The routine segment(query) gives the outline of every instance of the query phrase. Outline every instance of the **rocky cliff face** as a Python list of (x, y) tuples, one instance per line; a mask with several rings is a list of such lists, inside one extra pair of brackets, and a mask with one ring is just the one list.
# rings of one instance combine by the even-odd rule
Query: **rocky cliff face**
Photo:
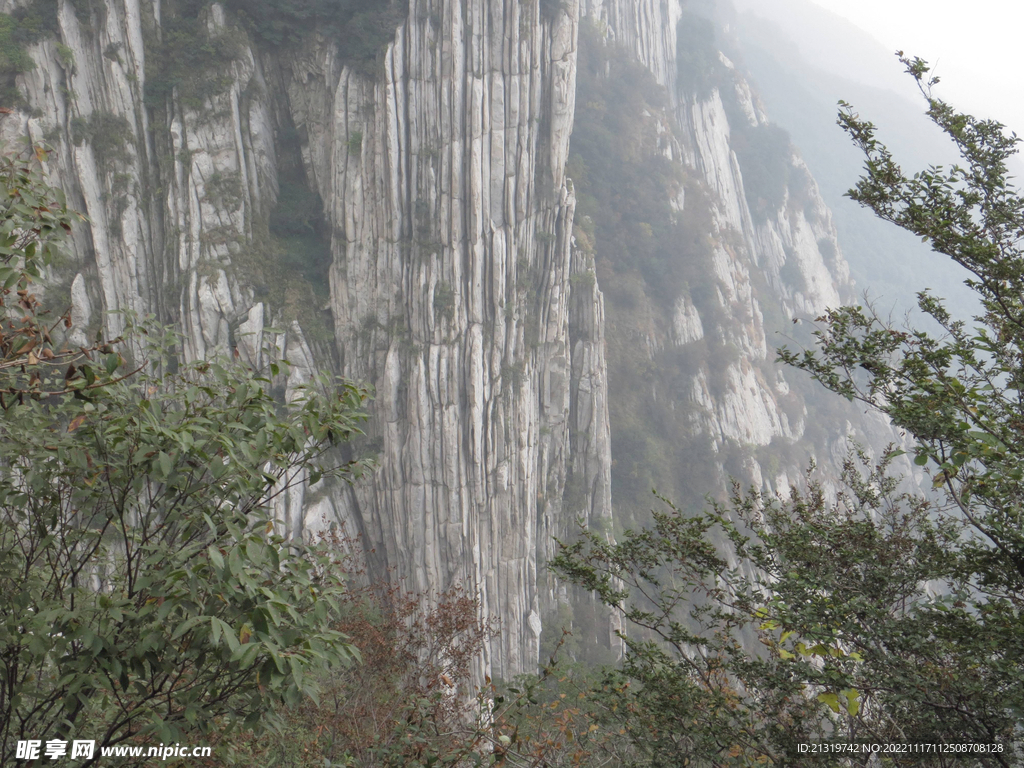
[[(792, 317), (808, 319), (852, 296), (852, 285), (830, 216), (807, 169), (782, 133), (773, 128), (741, 74), (718, 50), (713, 37), (723, 31), (674, 0), (583, 0), (582, 18), (592, 31), (587, 43), (615, 51), (604, 67), (610, 73), (622, 57), (641, 63), (652, 81), (664, 89), (664, 103), (645, 105), (634, 131), (651, 135), (638, 143), (633, 156), (657, 158), (674, 180), (665, 187), (673, 207), (672, 222), (682, 233), (693, 232), (684, 215), (687, 207), (706, 206), (697, 258), (705, 264), (704, 275), (687, 274), (670, 310), (655, 306), (656, 281), (646, 278), (644, 311), (613, 305), (608, 314), (616, 333), (639, 339), (656, 374), (650, 377), (645, 399), (613, 419), (613, 447), (616, 442), (615, 422), (633, 421), (636, 413), (657, 411), (678, 422), (675, 434), (707, 438), (675, 450), (668, 438), (659, 450), (677, 453), (661, 479), (660, 487), (673, 487), (666, 475), (685, 475), (684, 465), (704, 462), (766, 489), (786, 490), (810, 454), (828, 465), (845, 454), (847, 437), (856, 434), (867, 443), (877, 439), (885, 425), (839, 419), (836, 428), (807, 435), (808, 404), (772, 362)], [(675, 492), (699, 497), (713, 487), (676, 486)], [(621, 262), (614, 272), (598, 272), (601, 278), (629, 279)]]
[[(802, 438), (807, 408), (770, 364), (765, 302), (785, 314), (816, 314), (849, 287), (828, 214), (808, 176), (798, 203), (789, 187), (782, 202), (751, 210), (734, 134), (767, 124), (741, 77), (697, 95), (681, 87), (676, 35), (683, 12), (677, 0), (455, 2), (413, 0), (370, 67), (318, 32), (300, 49), (268, 49), (219, 4), (198, 4), (200, 52), (181, 44), (183, 16), (166, 2), (34, 0), (30, 7), (56, 8), (50, 32), (27, 47), (35, 67), (17, 76), (21, 102), (0, 124), (4, 141), (25, 134), (55, 146), (48, 170), (91, 223), (75, 235), (74, 263), (55, 272), (50, 290), (69, 299), (84, 334), (102, 325), (115, 334), (122, 321), (107, 310), (129, 309), (179, 324), (190, 358), (233, 349), (255, 364), (269, 343), (294, 364), (283, 387), (296, 387), (319, 365), (375, 387), (367, 451), (378, 454), (379, 471), (355, 488), (299, 488), (281, 503), (281, 519), (296, 537), (339, 521), (363, 537), (374, 574), (403, 578), (408, 589), (433, 594), (458, 582), (480, 595), (483, 613), (503, 622), (478, 672), (518, 673), (536, 668), (543, 617), (568, 598), (542, 569), (555, 536), (568, 530), (577, 514), (611, 532), (612, 478), (608, 357), (621, 364), (623, 343), (649, 357), (717, 340), (736, 352), (724, 367), (682, 363), (667, 393), (622, 364), (617, 375), (645, 398), (677, 412), (687, 433), (709, 435), (708, 454), (721, 472), (729, 444), (746, 445), (745, 467), (759, 484), (785, 486), (793, 463), (762, 471), (752, 449)], [(602, 46), (619, 46), (669, 95), (665, 108), (644, 114), (645, 148), (682, 171), (668, 203), (678, 219), (702, 199), (710, 212), (703, 259), (714, 290), (699, 301), (692, 286), (673, 297), (670, 308), (605, 318), (600, 251), (574, 223), (576, 196), (566, 169), (575, 110), (580, 16)], [(790, 177), (806, 178), (799, 159), (789, 156)]]
[[(570, 249), (575, 197), (563, 171), (574, 112), (577, 4), (461, 3), (414, 0), (374, 68), (352, 67), (336, 44), (318, 35), (299, 51), (263, 51), (217, 3), (201, 9), (200, 17), (216, 70), (201, 74), (216, 85), (202, 92), (185, 79), (154, 100), (152, 79), (172, 65), (151, 58), (166, 53), (172, 20), (167, 4), (120, 0), (79, 9), (60, 0), (54, 32), (29, 48), (35, 67), (18, 78), (25, 104), (2, 122), (4, 139), (27, 133), (56, 147), (49, 170), (92, 223), (75, 237), (76, 266), (55, 278), (66, 285), (81, 324), (118, 332), (120, 319), (105, 310), (130, 309), (179, 323), (191, 358), (233, 348), (256, 362), (264, 343), (273, 342), (293, 364), (289, 386), (298, 385), (313, 365), (335, 365), (339, 373), (376, 388), (369, 447), (379, 452), (379, 471), (355, 489), (307, 489), (285, 499), (281, 515), (295, 535), (339, 520), (364, 537), (374, 571), (404, 579), (409, 590), (435, 593), (459, 581), (480, 594), (483, 612), (503, 621), (481, 671), (519, 672), (535, 668), (541, 627), (538, 564), (558, 526), (567, 474), (579, 485), (591, 516), (610, 516), (609, 465), (601, 294), (593, 283), (571, 291), (571, 277), (583, 268)], [(275, 257), (266, 222), (294, 179), (324, 202), (322, 232), (329, 255), (328, 283), (315, 291), (281, 302), (261, 300), (269, 291), (259, 257)], [(271, 340), (263, 331), (271, 323), (291, 329)], [(328, 332), (310, 334), (310, 317)]]
[(573, 193), (564, 173), (575, 91), (577, 7), (567, 2), (546, 16), (533, 4), (414, 3), (386, 56), (383, 75), (371, 82), (344, 70), (330, 46), (312, 50), (293, 63), (287, 94), (296, 128), (310, 137), (303, 154), (333, 224), (330, 304), (343, 374), (376, 386), (373, 432), (382, 442), (380, 469), (369, 482), (332, 501), (333, 512), (353, 522), (376, 550), (375, 571), (392, 569), (417, 591), (437, 590), (458, 581), (480, 591), (484, 614), (502, 617), (502, 633), (489, 650), (488, 665), (506, 672), (525, 671), (537, 663), (541, 625), (537, 560), (559, 525), (562, 490), (570, 469), (585, 477), (592, 514), (608, 516), (608, 463), (599, 292), (571, 297)]

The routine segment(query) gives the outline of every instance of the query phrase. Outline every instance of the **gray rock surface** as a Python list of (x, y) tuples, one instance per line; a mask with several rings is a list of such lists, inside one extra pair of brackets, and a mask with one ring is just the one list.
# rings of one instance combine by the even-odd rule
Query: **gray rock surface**
[[(684, 346), (715, 334), (740, 352), (712, 387), (707, 370), (701, 366), (687, 372), (691, 379), (690, 404), (697, 407), (696, 429), (710, 436), (716, 452), (728, 441), (752, 448), (801, 439), (805, 430), (802, 416), (793, 419), (793, 403), (783, 403), (790, 391), (782, 372), (766, 374), (767, 363), (782, 340), (766, 323), (761, 303), (779, 304), (787, 317), (812, 318), (852, 297), (852, 284), (830, 215), (808, 173), (807, 200), (794, 205), (788, 198), (759, 222), (751, 213), (733, 140), (733, 131), (720, 87), (729, 87), (736, 114), (753, 128), (769, 122), (747, 83), (723, 55), (719, 58), (732, 77), (703, 97), (684, 92), (677, 84), (676, 31), (683, 16), (683, 4), (675, 0), (583, 0), (582, 15), (592, 21), (610, 45), (624, 45), (667, 91), (671, 126), (663, 130), (662, 153), (682, 165), (688, 178), (699, 178), (712, 198), (713, 231), (708, 233), (713, 243), (712, 267), (717, 281), (719, 313), (732, 320), (722, 325), (706, 321), (686, 296), (680, 297), (662, 335), (654, 328), (645, 345), (653, 352), (667, 345)], [(765, 475), (751, 456), (745, 461), (748, 476), (768, 489), (786, 488), (791, 478), (800, 477), (802, 467), (782, 467), (773, 478)], [(790, 160), (797, 174), (806, 170), (796, 154)], [(675, 209), (682, 210), (686, 200), (672, 201)], [(779, 275), (788, 264), (789, 282)], [(843, 455), (846, 448), (830, 447)]]
[[(382, 71), (368, 76), (348, 66), (333, 43), (319, 37), (299, 53), (273, 56), (247, 42), (226, 72), (226, 87), (199, 105), (177, 93), (163, 106), (145, 105), (147, 41), (162, 31), (161, 5), (137, 0), (110, 0), (103, 15), (84, 25), (68, 2), (59, 5), (60, 42), (74, 57), (69, 67), (52, 39), (31, 46), (36, 68), (18, 78), (30, 108), (3, 118), (0, 133), (5, 140), (25, 133), (54, 145), (49, 171), (91, 223), (76, 235), (75, 313), (86, 325), (102, 317), (110, 334), (121, 330), (114, 308), (150, 312), (180, 325), (190, 359), (232, 349), (256, 365), (268, 341), (293, 362), (288, 388), (301, 384), (312, 368), (335, 360), (338, 372), (375, 388), (370, 433), (380, 448), (378, 472), (353, 489), (297, 489), (280, 501), (282, 525), (292, 535), (310, 534), (339, 519), (364, 538), (374, 572), (403, 579), (407, 589), (429, 595), (460, 583), (480, 597), (482, 614), (501, 617), (502, 628), (477, 673), (512, 674), (536, 668), (541, 630), (538, 560), (550, 555), (552, 533), (562, 530), (561, 507), (566, 473), (584, 478), (589, 515), (610, 517), (610, 463), (600, 293), (594, 284), (574, 292), (571, 244), (574, 196), (563, 174), (574, 110), (578, 6), (566, 1), (544, 16), (536, 4), (466, 3), (415, 0), (384, 54)], [(303, 173), (323, 199), (331, 238), (330, 301), (335, 349), (308, 344), (298, 323), (272, 339), (263, 329), (282, 320), (279, 308), (268, 306), (255, 295), (244, 261), (279, 193), (279, 134), (286, 126), (299, 134)], [(95, 140), (76, 135), (96, 114), (125, 131), (119, 153), (99, 158)], [(221, 5), (213, 5), (203, 18), (211, 37), (241, 34)], [(220, 194), (225, 179), (234, 180), (237, 195)]]

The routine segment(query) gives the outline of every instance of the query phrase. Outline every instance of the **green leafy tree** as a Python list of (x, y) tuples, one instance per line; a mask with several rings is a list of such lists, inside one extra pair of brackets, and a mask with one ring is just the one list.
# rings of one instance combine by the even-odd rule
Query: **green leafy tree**
[[(591, 534), (563, 548), (554, 565), (565, 577), (590, 589), (632, 621), (618, 710), (649, 765), (811, 764), (821, 758), (799, 754), (798, 743), (819, 739), (973, 745), (969, 765), (1012, 765), (1024, 718), (1024, 529), (1021, 516), (1024, 503), (1024, 365), (1024, 201), (1009, 182), (1006, 162), (1017, 150), (1018, 139), (998, 123), (964, 115), (933, 95), (927, 64), (898, 54), (927, 99), (929, 117), (957, 144), (963, 164), (906, 175), (876, 135), (875, 127), (843, 103), (839, 122), (866, 155), (865, 174), (849, 195), (882, 218), (914, 233), (967, 269), (984, 311), (969, 324), (955, 319), (928, 292), (919, 293), (919, 306), (943, 331), (893, 327), (862, 306), (837, 308), (817, 318), (817, 349), (779, 352), (781, 360), (805, 370), (830, 390), (882, 412), (913, 440), (916, 465), (928, 468), (936, 494), (928, 499), (901, 491), (890, 462), (902, 452), (891, 449), (876, 464), (855, 453), (847, 462), (835, 500), (811, 474), (803, 491), (794, 487), (785, 499), (735, 493), (731, 505), (688, 517), (672, 507), (656, 514), (653, 529), (627, 533), (617, 545)], [(919, 764), (950, 765), (964, 756), (937, 752), (912, 757)], [(906, 758), (894, 754), (882, 761), (901, 765)], [(850, 756), (848, 764), (865, 764), (867, 757)]]
[(334, 624), (345, 587), (331, 555), (284, 536), (274, 512), (274, 501), (299, 482), (354, 478), (363, 466), (346, 460), (335, 446), (358, 433), (365, 393), (342, 381), (317, 376), (286, 405), (270, 396), (271, 378), (286, 375), (288, 364), (273, 362), (266, 375), (225, 359), (178, 365), (167, 356), (174, 335), (130, 323), (124, 340), (99, 340), (89, 348), (73, 348), (65, 337), (70, 317), (46, 318), (33, 286), (75, 219), (57, 190), (48, 187), (31, 156), (0, 160), (0, 394), (4, 398), (0, 418), (0, 763), (13, 764), (18, 739), (95, 739), (99, 746), (155, 740), (167, 743), (214, 731), (272, 723), (275, 703), (295, 704), (315, 691), (313, 671), (354, 660), (358, 653)]

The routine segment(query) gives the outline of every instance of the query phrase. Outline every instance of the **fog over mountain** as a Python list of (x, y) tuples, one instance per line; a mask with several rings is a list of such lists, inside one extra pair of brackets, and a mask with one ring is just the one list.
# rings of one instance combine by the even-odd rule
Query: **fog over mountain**
[(935, 254), (911, 235), (876, 219), (874, 215), (843, 196), (862, 172), (863, 158), (835, 122), (839, 100), (850, 102), (861, 115), (878, 125), (878, 137), (888, 145), (907, 173), (957, 161), (954, 145), (923, 115), (924, 100), (891, 51), (852, 24), (807, 0), (773, 0), (767, 3), (738, 0), (734, 42), (772, 119), (788, 130), (810, 166), (833, 213), (859, 291), (867, 291), (883, 310), (895, 306), (898, 314), (915, 305), (914, 293), (927, 287), (947, 301), (962, 318), (973, 316), (977, 306), (962, 282), (967, 272), (946, 258)]
[[(1022, 88), (1019, 76), (1018, 31), (1024, 23), (1024, 8), (1018, 4), (997, 0), (977, 0), (968, 7), (953, 0), (864, 0), (855, 4), (842, 0), (812, 0), (816, 5), (844, 18), (882, 44), (887, 51), (901, 50), (929, 61), (942, 80), (935, 91), (942, 97), (958, 105), (964, 111), (981, 117), (995, 119), (1019, 132), (1024, 128), (1024, 109), (1021, 105)], [(775, 12), (776, 0), (766, 0), (761, 7), (768, 14)]]

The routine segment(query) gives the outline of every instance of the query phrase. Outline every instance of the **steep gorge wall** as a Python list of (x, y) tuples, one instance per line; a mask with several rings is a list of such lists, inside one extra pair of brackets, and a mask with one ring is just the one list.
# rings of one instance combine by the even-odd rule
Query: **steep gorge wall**
[[(728, 5), (670, 0), (583, 0), (577, 126), (570, 152), (570, 169), (579, 176), (577, 223), (595, 256), (598, 278), (610, 298), (607, 314), (616, 519), (623, 527), (645, 519), (652, 485), (684, 506), (702, 504), (705, 493), (720, 494), (729, 475), (768, 491), (787, 492), (813, 459), (830, 475), (840, 466), (852, 439), (872, 447), (894, 439), (884, 421), (865, 415), (823, 392), (799, 372), (782, 370), (773, 362), (777, 346), (810, 341), (803, 322), (853, 297), (853, 287), (830, 214), (814, 181), (784, 133), (773, 126), (738, 68), (720, 53), (716, 37), (725, 33)], [(635, 212), (647, 225), (609, 224), (624, 202), (616, 196), (648, 195), (647, 211)], [(608, 144), (602, 128), (626, 143), (619, 166), (604, 161)], [(635, 91), (632, 119), (612, 114), (604, 100), (611, 94), (626, 102)], [(651, 197), (658, 183), (669, 206), (659, 215)], [(643, 167), (645, 179), (631, 177), (627, 166)]]
[[(573, 276), (586, 267), (570, 253), (574, 198), (564, 167), (574, 108), (578, 6), (574, 3), (410, 1), (408, 15), (373, 66), (354, 66), (331, 40), (315, 34), (301, 50), (269, 51), (254, 43), (220, 4), (200, 8), (207, 43), (205, 81), (180, 79), (154, 98), (153, 79), (188, 63), (155, 61), (173, 43), (171, 5), (124, 0), (75, 5), (59, 0), (53, 32), (27, 48), (36, 66), (17, 78), (24, 102), (0, 124), (5, 141), (26, 133), (55, 147), (48, 170), (91, 223), (75, 236), (74, 263), (56, 271), (51, 292), (68, 294), (82, 328), (120, 330), (116, 308), (152, 313), (181, 327), (188, 357), (233, 349), (255, 363), (267, 342), (293, 362), (288, 387), (301, 383), (313, 367), (327, 365), (376, 389), (366, 449), (378, 452), (379, 470), (357, 488), (297, 488), (282, 504), (281, 516), (295, 536), (338, 521), (363, 537), (374, 573), (403, 579), (408, 590), (436, 593), (459, 582), (481, 597), (483, 614), (501, 618), (501, 630), (478, 671), (511, 674), (535, 669), (539, 652), (542, 581), (537, 563), (549, 554), (551, 536), (565, 527), (561, 510), (567, 475), (583, 500), (579, 507), (595, 519), (610, 516), (608, 432), (601, 295), (592, 279), (573, 288)], [(305, 285), (273, 264), (281, 245), (267, 231), (275, 206), (297, 179), (324, 203), (319, 230), (330, 257), (324, 285)], [(272, 338), (264, 332), (272, 324), (287, 328)]]
[[(373, 85), (344, 72), (327, 51), (312, 51), (294, 64), (288, 95), (297, 128), (309, 134), (308, 161), (334, 226), (331, 304), (344, 375), (376, 385), (373, 432), (382, 439), (381, 467), (372, 480), (331, 504), (376, 546), (376, 570), (394, 569), (416, 591), (442, 588), (458, 581), (481, 591), (483, 614), (501, 617), (502, 633), (490, 649), (489, 665), (504, 672), (527, 671), (537, 664), (541, 626), (538, 561), (559, 525), (562, 492), (572, 461), (583, 462), (594, 514), (608, 516), (607, 455), (594, 448), (570, 457), (571, 419), (584, 420), (582, 441), (607, 444), (607, 420), (600, 415), (603, 392), (599, 293), (572, 297), (570, 239), (575, 200), (563, 172), (573, 114), (577, 7), (565, 3), (547, 17), (534, 5), (483, 3), (419, 5), (416, 1), (386, 57), (384, 79)], [(593, 331), (571, 342), (570, 312)], [(353, 152), (353, 132), (363, 137)]]

